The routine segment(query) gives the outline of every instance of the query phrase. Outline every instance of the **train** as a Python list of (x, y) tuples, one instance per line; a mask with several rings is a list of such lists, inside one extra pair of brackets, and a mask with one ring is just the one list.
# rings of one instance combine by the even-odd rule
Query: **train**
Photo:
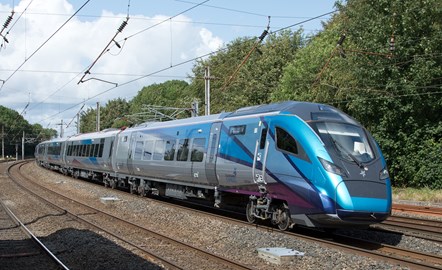
[(39, 165), (76, 178), (84, 178), (101, 182), (110, 188), (125, 187), (132, 193), (143, 195), (155, 195), (180, 199), (205, 202), (216, 207), (240, 206), (250, 223), (264, 220), (285, 231), (295, 225), (319, 228), (338, 228), (350, 226), (366, 226), (383, 221), (391, 214), (392, 199), (390, 179), (386, 163), (379, 146), (370, 133), (352, 117), (330, 105), (306, 102), (286, 101), (278, 103), (267, 104), (242, 108), (232, 112), (161, 122), (148, 122), (126, 129), (111, 129), (41, 142), (36, 147), (35, 153), (36, 161)]

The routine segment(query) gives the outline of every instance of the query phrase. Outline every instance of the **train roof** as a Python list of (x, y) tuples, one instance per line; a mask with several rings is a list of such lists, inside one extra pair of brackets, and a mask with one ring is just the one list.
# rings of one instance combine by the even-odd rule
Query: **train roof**
[(111, 128), (113, 129), (106, 129), (99, 132), (85, 133), (74, 135), (64, 140), (69, 141), (74, 141), (88, 139), (93, 139), (104, 138), (108, 137), (113, 136), (121, 132), (121, 129), (115, 129)]
[(129, 132), (144, 129), (165, 128), (198, 123), (199, 124), (208, 123), (225, 120), (237, 117), (270, 113), (292, 114), (296, 115), (305, 121), (320, 120), (326, 119), (331, 120), (343, 121), (355, 124), (358, 124), (354, 119), (332, 106), (324, 104), (307, 102), (285, 101), (284, 102), (260, 105), (242, 108), (232, 112), (218, 114), (206, 116), (194, 117), (163, 122), (147, 122), (131, 128), (127, 129), (126, 132)]
[(259, 114), (275, 112), (275, 113), (288, 114), (292, 114), (296, 115), (305, 121), (311, 121), (325, 119), (337, 120), (344, 121), (352, 123), (357, 123), (354, 119), (349, 116), (336, 108), (332, 106), (324, 104), (307, 102), (289, 101), (284, 101), (284, 102), (261, 105), (254, 106), (242, 108), (235, 111), (229, 114), (226, 118), (230, 118), (242, 116)]
[(343, 121), (355, 124), (358, 124), (356, 120), (332, 106), (323, 104), (307, 102), (289, 101), (282, 102), (241, 108), (233, 112), (223, 113), (205, 116), (194, 117), (163, 122), (147, 122), (127, 129), (123, 131), (119, 129), (109, 129), (98, 132), (88, 133), (75, 135), (68, 138), (59, 138), (44, 142), (72, 141), (86, 139), (104, 138), (106, 137), (113, 136), (121, 132), (125, 133), (143, 129), (175, 127), (182, 125), (210, 123), (243, 116), (264, 114), (269, 113), (292, 114), (296, 115), (305, 121), (312, 121), (325, 119)]

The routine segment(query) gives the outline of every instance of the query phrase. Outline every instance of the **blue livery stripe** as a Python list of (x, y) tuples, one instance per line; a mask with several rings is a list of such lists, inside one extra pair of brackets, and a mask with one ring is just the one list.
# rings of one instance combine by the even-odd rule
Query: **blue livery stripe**
[(353, 197), (351, 198), (353, 205), (353, 211), (358, 211), (379, 212), (388, 212), (389, 210), (389, 200), (385, 199), (370, 198), (360, 197)]

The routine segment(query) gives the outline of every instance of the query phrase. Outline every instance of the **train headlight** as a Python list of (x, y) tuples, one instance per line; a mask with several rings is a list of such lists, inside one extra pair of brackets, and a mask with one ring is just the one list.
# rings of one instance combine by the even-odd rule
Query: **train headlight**
[(320, 157), (318, 157), (318, 158), (322, 165), (325, 170), (332, 173), (343, 176), (347, 176), (344, 170), (338, 166), (333, 163), (326, 160)]
[(389, 178), (389, 173), (386, 167), (384, 167), (380, 172), (379, 176), (380, 180), (385, 180), (385, 179)]

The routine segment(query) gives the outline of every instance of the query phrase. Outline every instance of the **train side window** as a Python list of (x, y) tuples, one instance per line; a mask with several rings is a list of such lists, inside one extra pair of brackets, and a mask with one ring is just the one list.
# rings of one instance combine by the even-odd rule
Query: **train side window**
[(153, 156), (153, 160), (163, 160), (164, 152), (164, 140), (157, 140), (156, 142), (155, 140), (154, 152)]
[(166, 145), (164, 155), (164, 160), (171, 161), (174, 159), (175, 151), (175, 146), (176, 142), (174, 141), (166, 141)]
[(143, 155), (142, 159), (145, 160), (151, 160), (153, 155), (154, 147), (154, 141), (152, 140), (147, 140), (145, 143)]
[(298, 153), (298, 149), (296, 141), (288, 132), (281, 128), (277, 127), (276, 128), (276, 134), (277, 148), (280, 150), (293, 154), (297, 155)]
[(187, 161), (188, 157), (189, 149), (189, 139), (182, 139), (180, 140), (179, 141), (179, 147), (177, 153), (177, 161)]
[(95, 154), (95, 152), (96, 144), (91, 144), (91, 146), (90, 155), (88, 156), (92, 157), (96, 157)]
[(195, 138), (193, 141), (193, 143), (191, 153), (191, 161), (194, 162), (202, 162), (204, 157), (204, 151), (206, 139), (204, 138)]
[(104, 146), (104, 142), (102, 142), (99, 144), (99, 148), (98, 157), (100, 157), (100, 159), (103, 155)]
[(142, 141), (137, 141), (135, 147), (135, 153), (133, 159), (134, 160), (141, 160), (142, 155), (143, 151), (144, 142)]
[(263, 128), (261, 132), (260, 145), (260, 149), (264, 149), (265, 148), (267, 133), (267, 128)]
[(109, 154), (109, 158), (113, 157), (112, 156), (113, 145), (113, 141), (112, 139), (110, 146)]
[(94, 157), (99, 157), (99, 152), (100, 144), (95, 144)]
[(293, 136), (292, 136), (282, 128), (276, 127), (276, 135), (277, 149), (283, 152), (286, 152), (291, 154), (296, 155), (296, 157), (308, 162), (311, 163), (311, 161), (301, 144), (295, 140)]

